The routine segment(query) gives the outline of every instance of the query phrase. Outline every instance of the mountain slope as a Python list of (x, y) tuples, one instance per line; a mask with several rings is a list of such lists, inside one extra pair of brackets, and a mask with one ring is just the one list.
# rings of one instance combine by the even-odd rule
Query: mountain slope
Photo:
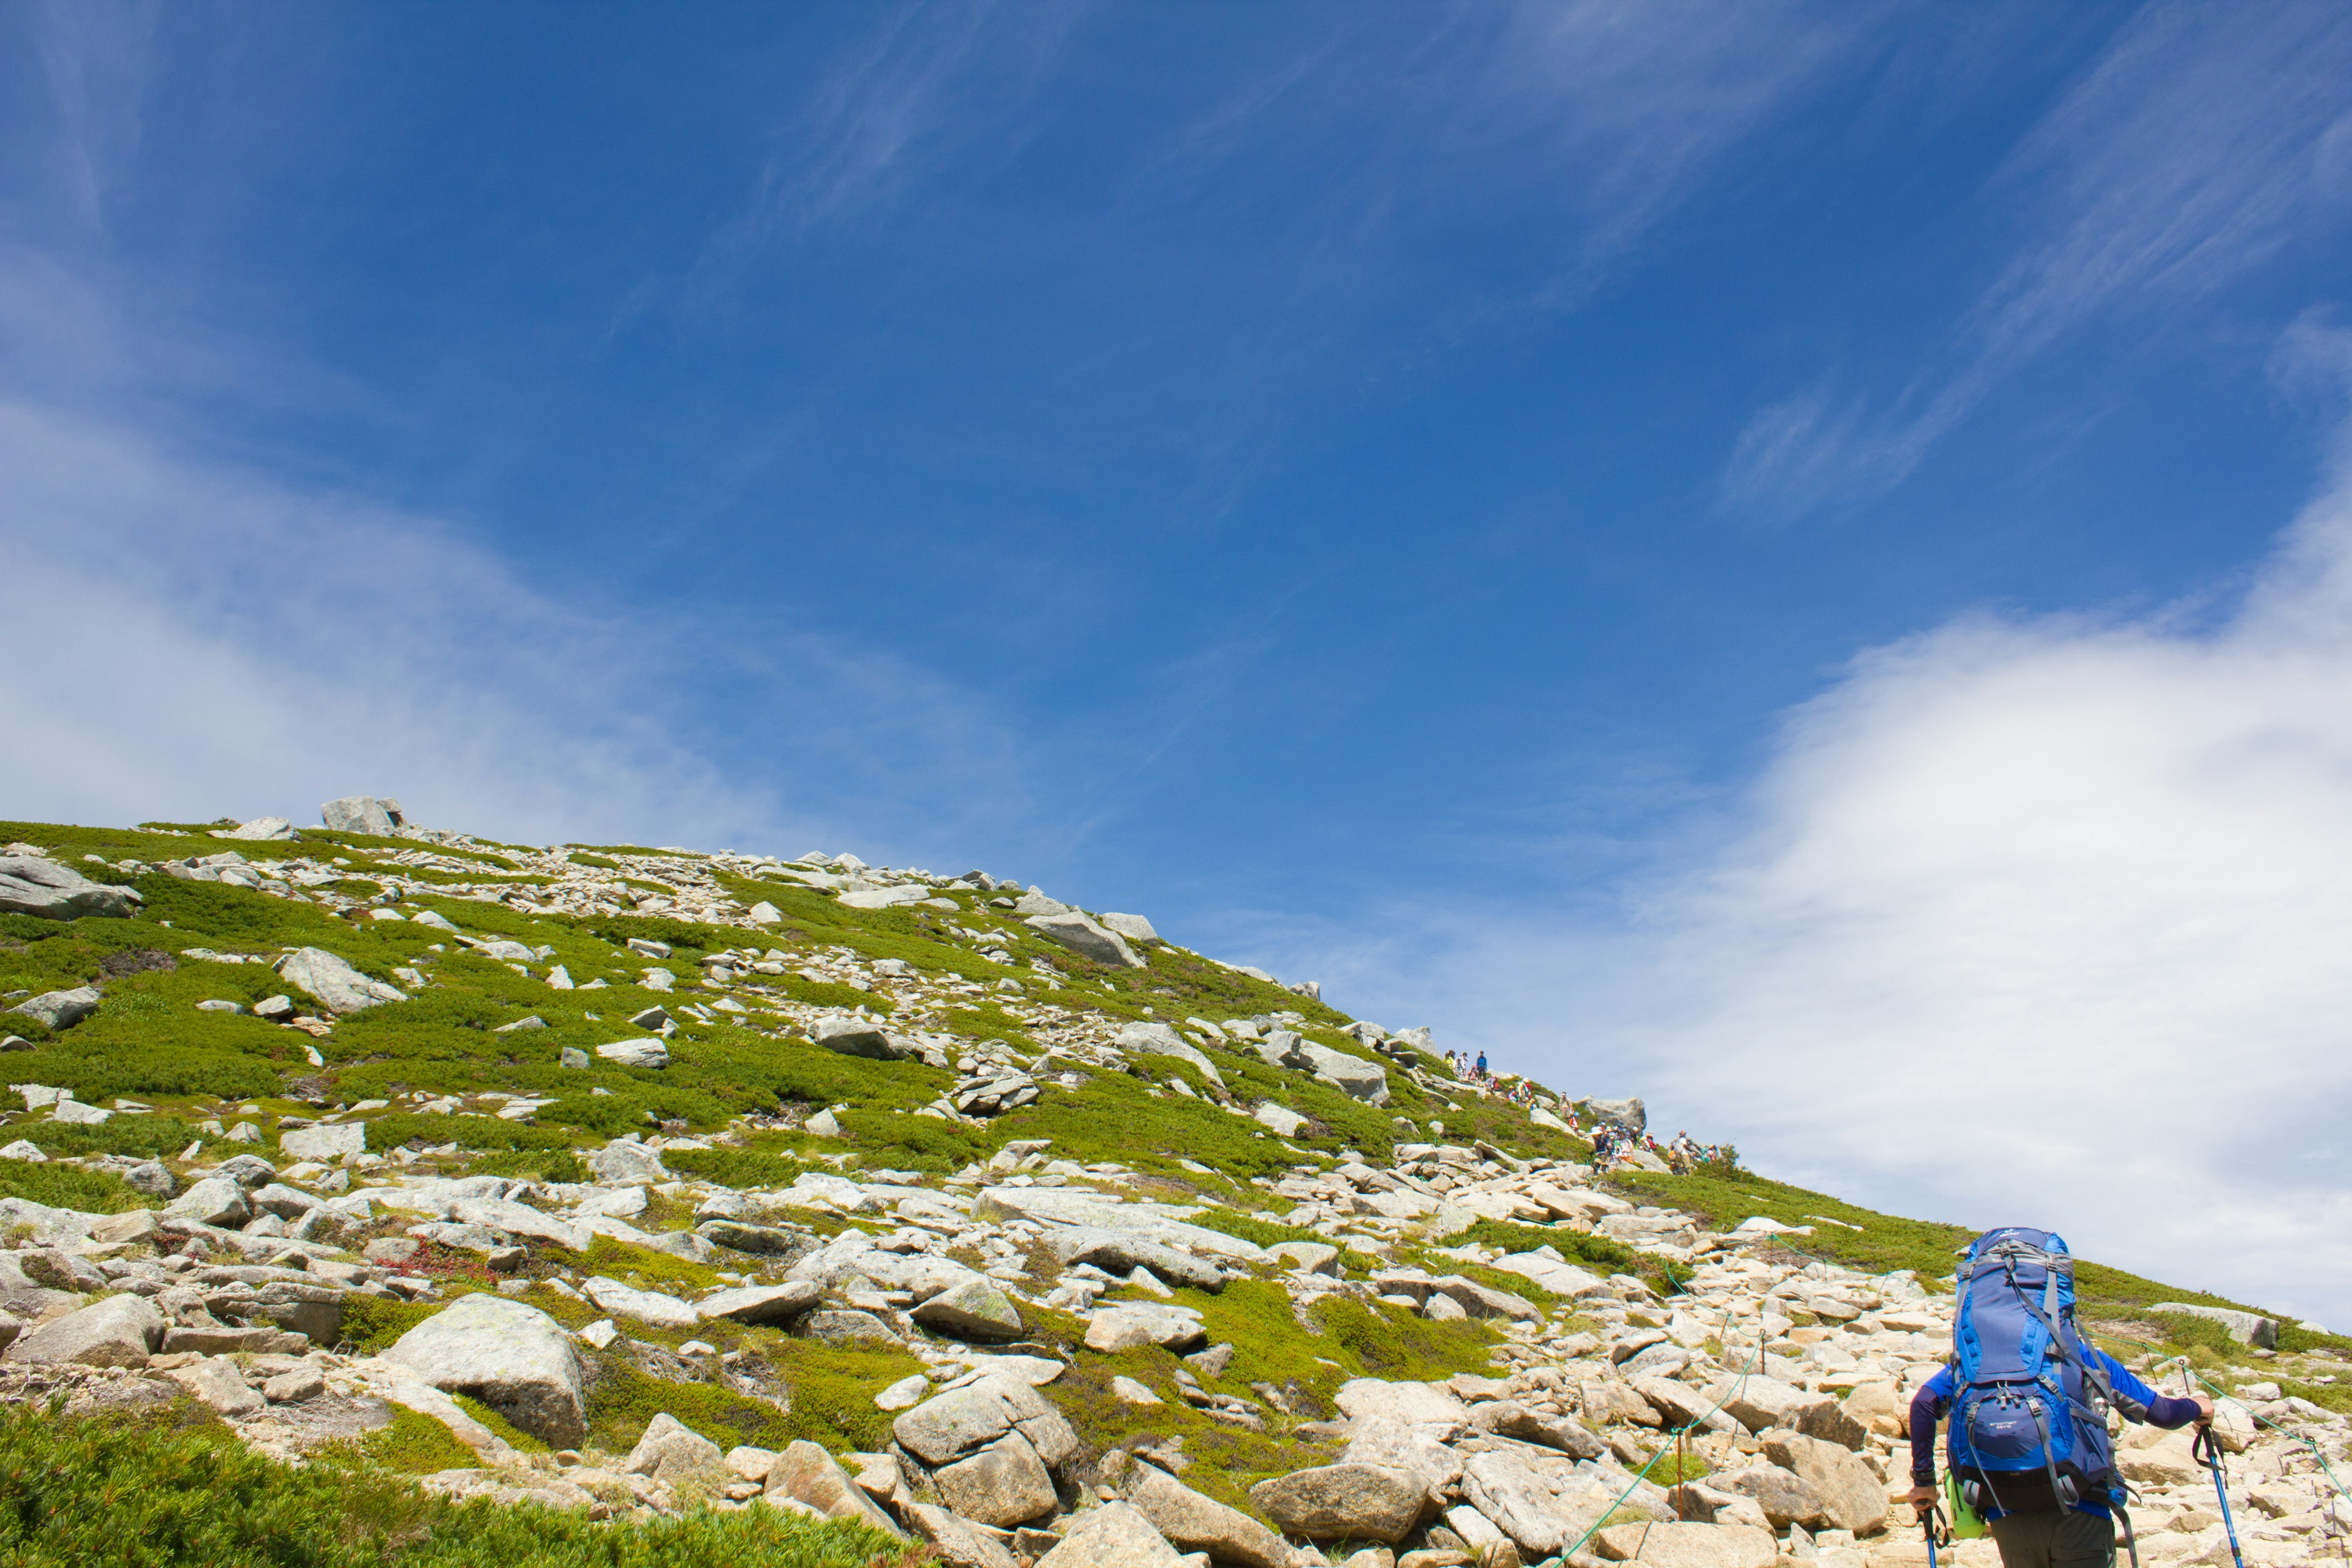
[[(626, 846), (528, 847), (408, 828), (379, 802), (331, 805), (343, 829), (158, 824), (131, 830), (0, 823), (0, 887), (79, 879), (136, 894), (120, 914), (0, 914), (0, 985), (7, 1013), (9, 1079), (26, 1106), (1, 1133), (0, 1203), (20, 1246), (0, 1275), (0, 1303), (30, 1324), (0, 1369), (66, 1388), (94, 1420), (133, 1420), (157, 1396), (222, 1414), (257, 1453), (432, 1475), (436, 1488), (626, 1516), (766, 1498), (930, 1541), (950, 1561), (1087, 1560), (1136, 1509), (1151, 1532), (1232, 1561), (1316, 1561), (1308, 1539), (1378, 1535), (1413, 1550), (1613, 1551), (1602, 1521), (1693, 1515), (1713, 1531), (1877, 1531), (1895, 1401), (1941, 1357), (1937, 1288), (1966, 1231), (1876, 1215), (1738, 1170), (1591, 1172), (1571, 1095), (1493, 1093), (1453, 1080), (1426, 1037), (1357, 1022), (1313, 995), (1170, 944), (1136, 917), (1090, 915), (995, 879)], [(2340, 1340), (2286, 1326), (2273, 1357), (2158, 1305), (2235, 1306), (2084, 1264), (2084, 1315), (2143, 1365), (2159, 1344), (2216, 1374), (2279, 1382), (2273, 1414), (2326, 1423)], [(1804, 1410), (1864, 1473), (1821, 1457), (1845, 1500), (1777, 1517), (1746, 1489), (1669, 1498), (1639, 1471), (1672, 1426), (1703, 1425), (1669, 1465), (1727, 1476), (1803, 1471), (1770, 1436)], [(532, 1348), (530, 1378), (469, 1372), (464, 1315)], [(76, 1331), (127, 1295), (154, 1304), (142, 1344)], [(1801, 1402), (1704, 1413), (1741, 1373)], [(1402, 1502), (1381, 1488), (1424, 1470)]]

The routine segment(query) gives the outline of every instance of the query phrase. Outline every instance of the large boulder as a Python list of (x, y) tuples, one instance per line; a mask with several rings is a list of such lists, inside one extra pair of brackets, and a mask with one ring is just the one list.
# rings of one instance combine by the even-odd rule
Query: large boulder
[(22, 1321), (36, 1321), (79, 1304), (78, 1284), (58, 1282), (37, 1263), (29, 1272), (25, 1266), (37, 1254), (16, 1251), (0, 1251), (0, 1310)]
[(278, 969), (280, 978), (308, 994), (337, 1016), (352, 1014), (382, 1003), (405, 1001), (406, 994), (391, 985), (366, 976), (336, 954), (313, 947), (304, 947), (285, 958)]
[(279, 1147), (291, 1159), (329, 1163), (366, 1151), (366, 1125), (362, 1122), (320, 1124), (280, 1133)]
[(910, 1529), (931, 1545), (944, 1568), (1020, 1568), (1020, 1563), (997, 1539), (946, 1509), (911, 1501), (904, 1505), (903, 1513)]
[(664, 1411), (652, 1418), (625, 1463), (625, 1473), (646, 1476), (676, 1487), (697, 1484), (707, 1489), (723, 1487), (734, 1479), (719, 1447)]
[(1790, 1471), (1774, 1465), (1757, 1465), (1741, 1470), (1710, 1476), (1706, 1483), (1713, 1489), (1753, 1499), (1776, 1530), (1794, 1524), (1811, 1529), (1821, 1525), (1822, 1510), (1820, 1497), (1807, 1481)]
[(666, 1042), (658, 1037), (651, 1038), (630, 1038), (604, 1043), (595, 1048), (596, 1057), (623, 1067), (659, 1071), (669, 1065), (671, 1058)]
[(824, 1448), (808, 1440), (795, 1440), (772, 1460), (765, 1479), (766, 1496), (785, 1496), (812, 1508), (829, 1518), (850, 1521), (895, 1537), (905, 1533), (867, 1496)]
[(204, 1225), (232, 1228), (240, 1226), (252, 1217), (252, 1205), (245, 1187), (232, 1176), (215, 1174), (197, 1181), (162, 1211), (165, 1218), (186, 1219)]
[(1058, 1500), (1051, 1475), (1034, 1447), (1016, 1430), (979, 1447), (964, 1458), (934, 1469), (931, 1477), (944, 1500), (960, 1515), (982, 1524), (1009, 1529), (1053, 1511)]
[(740, 1253), (790, 1261), (816, 1249), (816, 1242), (805, 1232), (780, 1226), (764, 1226), (730, 1218), (706, 1220), (697, 1226), (695, 1233), (715, 1246)]
[(604, 1276), (592, 1278), (580, 1286), (581, 1293), (601, 1311), (618, 1317), (625, 1317), (659, 1328), (687, 1330), (696, 1327), (701, 1320), (695, 1307), (667, 1294), (635, 1289)]
[(1591, 1100), (1585, 1102), (1587, 1108), (1596, 1119), (1614, 1124), (1628, 1131), (1638, 1137), (1646, 1130), (1646, 1112), (1643, 1101), (1639, 1096), (1622, 1100)]
[(964, 1340), (1009, 1341), (1020, 1338), (1025, 1329), (1019, 1311), (1001, 1289), (985, 1278), (974, 1277), (934, 1296), (915, 1308), (910, 1315), (915, 1321)]
[(1452, 1425), (1465, 1422), (1469, 1412), (1459, 1396), (1443, 1384), (1407, 1381), (1391, 1382), (1361, 1377), (1342, 1384), (1334, 1397), (1339, 1412), (1352, 1419), (1383, 1417), (1409, 1425)]
[(1596, 1458), (1606, 1450), (1606, 1445), (1573, 1417), (1532, 1409), (1510, 1399), (1479, 1404), (1471, 1412), (1472, 1424), (1498, 1436), (1550, 1447), (1580, 1459)]
[(1311, 1468), (1258, 1483), (1250, 1489), (1250, 1499), (1260, 1513), (1286, 1533), (1318, 1539), (1354, 1539), (1392, 1543), (1402, 1539), (1418, 1523), (1428, 1498), (1425, 1485), (1419, 1472), (1376, 1466), (1344, 1463)]
[(815, 1044), (840, 1054), (869, 1059), (887, 1061), (902, 1060), (909, 1054), (876, 1023), (855, 1016), (838, 1016), (820, 1020), (810, 1033)]
[(812, 1281), (799, 1280), (771, 1287), (744, 1287), (719, 1290), (695, 1303), (695, 1312), (702, 1319), (724, 1319), (748, 1325), (773, 1325), (787, 1322), (814, 1308), (823, 1297), (823, 1287)]
[(1106, 1353), (1114, 1353), (1155, 1344), (1183, 1354), (1207, 1343), (1206, 1329), (1198, 1315), (1170, 1306), (1147, 1302), (1120, 1302), (1098, 1309), (1090, 1318), (1085, 1342), (1088, 1348)]
[(143, 900), (135, 889), (94, 882), (69, 867), (38, 856), (0, 857), (0, 913), (14, 913), (62, 921), (86, 917), (129, 918)]
[(1722, 1411), (1714, 1408), (1714, 1401), (1691, 1385), (1670, 1377), (1652, 1374), (1628, 1378), (1630, 1386), (1657, 1410), (1668, 1426), (1688, 1426), (1703, 1423), (1709, 1431), (1735, 1433), (1741, 1431), (1741, 1424)]
[(1664, 1568), (1773, 1568), (1779, 1547), (1770, 1531), (1753, 1527), (1683, 1521), (1611, 1525), (1595, 1533), (1593, 1543), (1599, 1556), (1607, 1561), (1632, 1562)]
[(1184, 1559), (1136, 1508), (1114, 1501), (1076, 1516), (1058, 1544), (1036, 1561), (1035, 1568), (1178, 1568)]
[(1029, 915), (1024, 922), (1038, 934), (1097, 963), (1129, 968), (1146, 968), (1149, 962), (1136, 953), (1124, 938), (1074, 909), (1059, 914)]
[(943, 1466), (1010, 1433), (1017, 1432), (1029, 1441), (1047, 1468), (1064, 1465), (1079, 1450), (1078, 1436), (1058, 1411), (1029, 1384), (1008, 1376), (992, 1375), (939, 1395), (897, 1416), (892, 1433), (901, 1446), (927, 1465)]
[(2173, 1314), (2192, 1317), (2220, 1324), (2233, 1341), (2256, 1348), (2273, 1351), (2276, 1348), (2278, 1327), (2276, 1321), (2246, 1311), (2177, 1302), (2158, 1302), (2144, 1310), (2147, 1314)]
[(1513, 1542), (1528, 1560), (1553, 1556), (1582, 1534), (1591, 1521), (1591, 1510), (1580, 1508), (1561, 1497), (1555, 1483), (1517, 1454), (1507, 1451), (1489, 1451), (1472, 1455), (1465, 1460), (1461, 1489), (1465, 1500)]
[(1206, 1552), (1217, 1562), (1241, 1563), (1245, 1568), (1289, 1568), (1290, 1552), (1279, 1536), (1262, 1523), (1235, 1509), (1198, 1493), (1151, 1464), (1135, 1464), (1125, 1490), (1126, 1500), (1149, 1521), (1166, 1540), (1185, 1552)]
[(1348, 1445), (1340, 1457), (1342, 1463), (1410, 1470), (1421, 1474), (1432, 1500), (1442, 1500), (1460, 1482), (1464, 1467), (1463, 1455), (1443, 1439), (1449, 1428), (1436, 1426), (1411, 1426), (1381, 1415), (1350, 1420)]
[(42, 1364), (72, 1363), (94, 1366), (142, 1367), (161, 1345), (167, 1324), (161, 1311), (145, 1297), (123, 1294), (82, 1308), (24, 1333), (6, 1351), (9, 1362)]
[[(68, 1028), (95, 1014), (102, 1004), (101, 994), (94, 987), (82, 986), (40, 994), (8, 1009), (11, 1014), (26, 1016), (53, 1030)], [(62, 1101), (56, 1114), (65, 1118)]]
[(1722, 1408), (1755, 1434), (1777, 1427), (1796, 1429), (1802, 1412), (1815, 1405), (1831, 1401), (1830, 1395), (1811, 1392), (1770, 1376), (1751, 1373), (1715, 1384), (1708, 1392), (1710, 1401), (1722, 1400)]
[(1791, 1432), (1774, 1431), (1762, 1441), (1767, 1458), (1805, 1481), (1821, 1500), (1822, 1517), (1831, 1527), (1859, 1531), (1874, 1531), (1883, 1524), (1888, 1507), (1885, 1486), (1859, 1456), (1841, 1445)]
[(1295, 1047), (1295, 1053), (1305, 1058), (1314, 1077), (1335, 1087), (1350, 1097), (1377, 1107), (1384, 1107), (1391, 1101), (1385, 1069), (1380, 1064), (1351, 1053), (1309, 1042), (1302, 1042)]
[(1160, 940), (1149, 919), (1139, 915), (1105, 911), (1099, 918), (1102, 924), (1108, 929), (1132, 941), (1144, 942), (1155, 942)]
[(600, 1183), (610, 1184), (668, 1182), (674, 1178), (662, 1163), (659, 1152), (635, 1142), (616, 1139), (589, 1157), (588, 1166)]
[(1089, 1264), (1125, 1277), (1140, 1266), (1168, 1284), (1217, 1292), (1223, 1289), (1227, 1279), (1219, 1265), (1133, 1233), (1085, 1226), (1054, 1228), (1045, 1238), (1062, 1265)]
[(1223, 1088), (1223, 1078), (1211, 1059), (1171, 1025), (1157, 1021), (1132, 1023), (1121, 1028), (1114, 1042), (1123, 1049), (1139, 1054), (1158, 1054), (1176, 1057), (1193, 1065), (1211, 1081)]
[(404, 1335), (382, 1358), (415, 1372), (421, 1380), (444, 1392), (463, 1392), (488, 1405), (515, 1426), (559, 1448), (575, 1447), (585, 1436), (582, 1365), (569, 1334), (545, 1311), (501, 1297), (482, 1293), (465, 1296)]
[(320, 808), (322, 825), (331, 831), (383, 837), (393, 837), (396, 825), (394, 813), (388, 804), (374, 797), (359, 795), (326, 802)]
[(1431, 1282), (1432, 1291), (1454, 1300), (1471, 1318), (1484, 1320), (1499, 1318), (1522, 1322), (1540, 1322), (1544, 1313), (1535, 1304), (1516, 1294), (1490, 1288), (1458, 1275), (1439, 1277)]

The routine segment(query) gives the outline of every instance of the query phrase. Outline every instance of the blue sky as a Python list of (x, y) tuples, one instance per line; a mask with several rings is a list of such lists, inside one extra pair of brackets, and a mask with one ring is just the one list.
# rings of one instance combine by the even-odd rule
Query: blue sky
[[(2252, 1030), (2278, 1060), (2231, 1114), (2333, 1146), (2349, 1080), (2294, 1076), (2342, 1054), (2326, 943), (2281, 977), (2268, 922), (2352, 935), (2352, 914), (2298, 869), (2349, 868), (2335, 581), (2352, 135), (2352, 20), (2336, 7), (1784, 5), (557, 7), (27, 5), (0, 7), (0, 538), (14, 600), (0, 719), (45, 737), (9, 789), (21, 816), (301, 814), (353, 789), (398, 794), (423, 820), (530, 838), (642, 838), (997, 870), (1297, 977), (1393, 1027), (1420, 1022), (1581, 1092), (1637, 1092), (1780, 1173), (1969, 1220), (2073, 1179), (2041, 1151), (1974, 1187), (1926, 1163), (1898, 1129), (1950, 1052), (2146, 1085), (2117, 1120), (2143, 1130)], [(2163, 1220), (2081, 1211), (2095, 1245), (2151, 1268), (2184, 1252), (2305, 1311), (2352, 1300), (2352, 1249), (2310, 1266), (2314, 1228), (2289, 1226), (2261, 1263), (2231, 1258), (2252, 1156), (2223, 1148), (2172, 1182)], [(2151, 971), (2242, 974), (2159, 1028), (2144, 1016)], [(2144, 768), (2041, 707), (2147, 722)], [(2248, 795), (2210, 784), (2218, 764), (2283, 754), (2303, 770)], [(2001, 938), (2089, 889), (2102, 896), (2029, 954)], [(2294, 1178), (2339, 1236), (2345, 1171)], [(2239, 851), (2142, 882), (2184, 840)], [(2096, 1181), (2133, 1143), (2070, 1137)], [(1771, 1093), (1790, 1078), (1885, 1091)]]

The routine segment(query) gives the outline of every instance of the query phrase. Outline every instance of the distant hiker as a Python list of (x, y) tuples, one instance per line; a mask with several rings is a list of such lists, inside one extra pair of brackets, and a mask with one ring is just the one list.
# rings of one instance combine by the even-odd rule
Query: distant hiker
[(1483, 1083), (1488, 1078), (1488, 1065), (1486, 1052), (1482, 1049), (1477, 1056), (1475, 1071), (1475, 1079)]
[(2123, 1365), (2083, 1338), (2075, 1321), (2074, 1264), (2062, 1237), (2037, 1230), (2006, 1226), (1987, 1233), (1973, 1243), (1958, 1274), (1953, 1358), (1916, 1394), (1910, 1410), (1912, 1489), (1906, 1499), (1923, 1518), (1937, 1501), (1934, 1443), (1937, 1421), (1949, 1410), (1948, 1461), (1954, 1499), (1987, 1521), (2006, 1568), (2110, 1568), (2115, 1560), (2115, 1510), (2126, 1495), (2115, 1468), (2105, 1413), (2112, 1407), (2128, 1419), (2169, 1428), (2212, 1420), (2213, 1402), (2204, 1395), (2158, 1395)]

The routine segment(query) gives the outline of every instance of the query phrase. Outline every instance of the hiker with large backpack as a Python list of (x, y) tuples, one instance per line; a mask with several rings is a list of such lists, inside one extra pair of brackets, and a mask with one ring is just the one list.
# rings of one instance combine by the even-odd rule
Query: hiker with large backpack
[(2075, 1321), (2074, 1262), (2061, 1237), (2028, 1228), (2005, 1226), (1976, 1239), (1958, 1272), (1953, 1358), (1915, 1394), (1910, 1412), (1913, 1489), (1906, 1499), (1924, 1519), (1937, 1501), (1934, 1443), (1937, 1422), (1948, 1412), (1948, 1480), (1955, 1517), (1978, 1516), (1988, 1523), (2006, 1568), (2108, 1568), (2115, 1561), (2115, 1516), (2127, 1494), (2115, 1468), (2106, 1413), (2168, 1428), (2211, 1421), (2214, 1407), (2207, 1395), (2162, 1396), (2082, 1335)]

